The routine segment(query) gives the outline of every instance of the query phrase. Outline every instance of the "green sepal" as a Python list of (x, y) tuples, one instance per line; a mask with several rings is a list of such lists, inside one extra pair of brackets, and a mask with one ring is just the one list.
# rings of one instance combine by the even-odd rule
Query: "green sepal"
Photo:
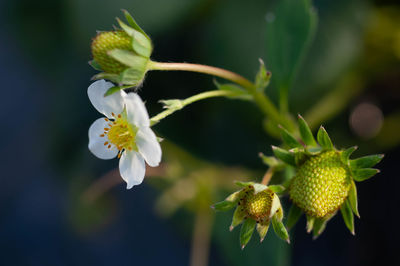
[(263, 223), (259, 223), (256, 225), (256, 229), (258, 233), (260, 238), (260, 242), (262, 242), (264, 239), (268, 231), (270, 223), (270, 221), (267, 221)]
[(348, 200), (351, 208), (354, 214), (359, 218), (360, 218), (359, 212), (358, 209), (357, 189), (354, 181), (352, 179), (351, 184), (351, 185), (348, 196)]
[(102, 72), (95, 75), (91, 78), (91, 80), (95, 80), (104, 79), (111, 81), (115, 83), (119, 83), (120, 79), (119, 75), (117, 74), (108, 73), (104, 72)]
[(289, 234), (288, 233), (283, 223), (274, 215), (272, 218), (272, 222), (273, 228), (275, 232), (278, 237), (284, 240), (288, 243), (290, 244)]
[(212, 209), (214, 209), (216, 211), (227, 211), (233, 208), (238, 204), (235, 202), (225, 200), (220, 202), (219, 202), (212, 205)]
[(243, 211), (241, 207), (237, 207), (234, 212), (231, 225), (230, 224), (229, 230), (231, 231), (238, 225), (242, 223), (246, 215), (244, 211)]
[(145, 71), (149, 59), (138, 55), (131, 51), (120, 49), (114, 49), (110, 51), (108, 51), (108, 55), (119, 62), (129, 67), (139, 70)]
[(94, 69), (98, 71), (104, 71), (100, 68), (102, 67), (98, 64), (98, 62), (93, 59), (94, 60), (92, 60), (88, 62), (90, 66)]
[(255, 220), (251, 219), (246, 219), (243, 224), (241, 228), (240, 235), (240, 243), (242, 250), (245, 247), (251, 238), (255, 228), (256, 222)]
[(259, 156), (262, 160), (264, 164), (265, 164), (271, 168), (274, 168), (275, 170), (279, 170), (283, 168), (284, 168), (284, 164), (280, 161), (275, 158), (277, 157), (271, 156), (267, 156), (260, 152), (259, 155)]
[(117, 21), (122, 29), (123, 30), (131, 37), (133, 38), (132, 43), (132, 48), (135, 52), (144, 57), (149, 58), (151, 54), (152, 50), (152, 46), (151, 41), (148, 37), (139, 31), (135, 30), (135, 29), (130, 27), (123, 22), (118, 18), (117, 17)]
[(128, 23), (131, 27), (140, 32), (148, 38), (150, 39), (149, 37), (141, 28), (136, 22), (127, 10), (123, 9), (121, 11), (123, 12)]
[(291, 152), (275, 146), (272, 146), (272, 149), (275, 156), (279, 159), (286, 163), (295, 167), (296, 167), (295, 156), (292, 152)]
[(266, 70), (265, 65), (262, 59), (259, 59), (260, 65), (260, 67), (258, 73), (256, 74), (255, 83), (257, 90), (262, 91), (264, 91), (267, 86), (269, 85), (271, 77), (271, 72)]
[(354, 180), (358, 182), (361, 182), (370, 178), (376, 174), (380, 172), (380, 170), (372, 168), (365, 168), (361, 169), (357, 169), (353, 170), (352, 171), (353, 176), (352, 174)]
[(324, 148), (326, 150), (331, 150), (333, 149), (333, 145), (331, 140), (328, 134), (323, 126), (322, 125), (318, 131), (317, 136), (318, 143), (322, 146), (320, 147)]
[(252, 182), (247, 182), (239, 181), (235, 181), (235, 184), (240, 187), (244, 188), (250, 186), (252, 186), (256, 183)]
[(104, 95), (104, 97), (111, 95), (116, 92), (122, 89), (126, 89), (132, 87), (131, 85), (127, 85), (125, 86), (115, 86), (108, 89)]
[(314, 223), (313, 230), (313, 240), (314, 240), (325, 230), (328, 220), (322, 219), (316, 219)]
[(284, 186), (280, 185), (269, 185), (268, 188), (269, 189), (275, 193), (279, 193), (278, 194), (283, 192), (287, 189)]
[(298, 113), (298, 118), (299, 128), (300, 134), (303, 141), (307, 146), (317, 146), (317, 144), (310, 128), (304, 118), (299, 114)]
[(303, 151), (305, 150), (301, 148), (295, 148), (291, 150), (294, 154), (295, 158), (295, 162), (297, 166), (302, 165), (309, 157), (307, 153)]
[(342, 216), (346, 226), (350, 231), (353, 235), (355, 235), (354, 226), (354, 218), (353, 213), (350, 206), (349, 202), (346, 200), (343, 204), (340, 210), (341, 210)]
[(317, 155), (323, 151), (323, 148), (319, 146), (316, 146), (312, 147), (306, 147), (306, 154), (311, 155)]
[(277, 126), (279, 127), (283, 141), (288, 147), (293, 148), (303, 148), (303, 147), (296, 139), (296, 138), (283, 127), (281, 125)]
[(143, 81), (144, 75), (145, 74), (143, 71), (133, 68), (128, 68), (122, 72), (121, 73), (119, 77), (119, 83), (122, 84), (137, 86), (138, 85)]
[(306, 229), (307, 233), (310, 233), (312, 230), (314, 225), (315, 219), (316, 218), (308, 215), (306, 216), (307, 218), (307, 222)]
[(343, 151), (341, 151), (341, 159), (344, 164), (348, 165), (349, 163), (349, 159), (351, 155), (354, 151), (358, 149), (358, 147), (356, 146), (352, 146), (354, 147), (351, 147)]
[(379, 154), (375, 155), (371, 155), (358, 158), (359, 159), (350, 160), (350, 166), (352, 169), (369, 168), (374, 166), (381, 161), (384, 156), (383, 154)]
[(301, 209), (294, 204), (292, 204), (289, 210), (289, 212), (286, 221), (286, 227), (290, 230), (298, 221), (302, 215), (303, 213)]

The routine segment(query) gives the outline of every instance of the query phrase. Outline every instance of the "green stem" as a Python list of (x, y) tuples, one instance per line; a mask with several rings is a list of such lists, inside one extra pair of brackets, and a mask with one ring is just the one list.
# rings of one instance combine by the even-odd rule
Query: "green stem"
[(211, 75), (226, 79), (231, 81), (241, 86), (248, 91), (249, 94), (251, 94), (256, 104), (258, 105), (262, 112), (277, 124), (281, 124), (289, 129), (293, 129), (293, 123), (284, 116), (280, 114), (276, 107), (268, 97), (262, 92), (257, 89), (254, 84), (247, 79), (240, 75), (230, 71), (223, 69), (215, 67), (205, 65), (185, 63), (167, 63), (150, 61), (148, 67), (149, 70), (167, 70), (184, 71), (188, 71), (202, 73)]
[(150, 119), (150, 122), (151, 126), (152, 126), (158, 123), (159, 121), (175, 112), (194, 102), (209, 98), (218, 97), (232, 97), (242, 95), (240, 94), (242, 93), (238, 92), (219, 90), (215, 90), (213, 91), (209, 91), (198, 94), (190, 97), (183, 100), (171, 100), (173, 101), (177, 101), (176, 104), (175, 108), (169, 108), (166, 110), (158, 114)]

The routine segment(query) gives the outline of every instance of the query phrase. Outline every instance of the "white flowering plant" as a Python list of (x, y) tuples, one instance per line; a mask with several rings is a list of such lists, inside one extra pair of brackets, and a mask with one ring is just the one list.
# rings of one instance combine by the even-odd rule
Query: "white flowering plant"
[[(227, 211), (235, 208), (230, 230), (241, 224), (240, 245), (243, 249), (249, 242), (256, 228), (261, 240), (265, 239), (270, 223), (278, 237), (290, 243), (289, 229), (294, 226), (302, 214), (306, 214), (308, 232), (316, 238), (325, 230), (328, 221), (340, 212), (347, 228), (355, 235), (354, 216), (359, 217), (356, 182), (367, 180), (379, 172), (374, 166), (383, 158), (382, 154), (365, 156), (355, 159), (349, 158), (356, 148), (341, 149), (336, 147), (325, 129), (321, 125), (315, 138), (313, 132), (320, 117), (330, 114), (317, 114), (317, 119), (310, 119), (311, 123), (300, 115), (295, 116), (289, 112), (289, 89), (293, 84), (298, 67), (313, 38), (317, 22), (317, 15), (310, 2), (305, 0), (300, 1), (284, 0), (279, 7), (282, 13), (298, 12), (301, 16), (288, 19), (279, 17), (275, 18), (273, 23), (280, 23), (278, 27), (289, 28), (301, 22), (300, 35), (287, 42), (296, 41), (296, 47), (287, 44), (279, 31), (270, 30), (271, 40), (275, 36), (282, 45), (280, 49), (284, 52), (270, 55), (267, 62), (271, 62), (276, 72), (271, 73), (262, 59), (253, 81), (228, 70), (200, 64), (161, 62), (152, 61), (153, 43), (127, 11), (123, 10), (127, 23), (118, 20), (119, 27), (111, 31), (99, 32), (91, 44), (93, 59), (90, 64), (100, 72), (93, 77), (95, 81), (89, 87), (87, 92), (91, 103), (104, 117), (96, 120), (89, 128), (89, 150), (100, 159), (119, 158), (119, 173), (129, 189), (142, 183), (146, 174), (146, 165), (157, 168), (162, 162), (162, 146), (152, 127), (170, 115), (192, 103), (216, 97), (246, 101), (254, 104), (266, 118), (265, 127), (267, 134), (281, 140), (280, 146), (272, 146), (269, 157), (260, 153), (261, 160), (269, 168), (259, 182), (245, 176), (239, 177), (242, 181), (236, 183), (241, 189), (235, 192), (231, 186), (209, 179), (224, 179), (227, 175), (202, 162), (203, 169), (199, 174), (185, 173), (186, 179), (179, 180), (183, 173), (171, 171), (164, 175), (172, 175), (171, 188), (162, 194), (157, 205), (165, 214), (186, 202), (192, 202), (202, 215), (210, 211), (210, 207), (216, 211)], [(214, 82), (216, 89), (203, 92), (184, 99), (160, 100), (165, 110), (149, 118), (144, 102), (139, 95), (148, 71), (189, 71), (211, 75), (229, 81), (225, 83)], [(271, 83), (278, 84), (279, 92), (279, 106), (272, 100), (267, 89)], [(218, 186), (230, 189), (232, 193), (225, 200), (219, 201), (215, 194)], [(292, 203), (287, 214), (281, 201), (285, 196)], [(284, 50), (291, 59), (292, 65), (286, 65)], [(276, 177), (278, 181), (271, 185), (270, 180)], [(269, 40), (268, 47), (273, 50), (273, 44)], [(207, 205), (200, 199), (208, 197)], [(174, 164), (167, 160), (166, 167)], [(219, 203), (209, 204), (211, 200)], [(293, 12), (292, 5), (296, 7)]]

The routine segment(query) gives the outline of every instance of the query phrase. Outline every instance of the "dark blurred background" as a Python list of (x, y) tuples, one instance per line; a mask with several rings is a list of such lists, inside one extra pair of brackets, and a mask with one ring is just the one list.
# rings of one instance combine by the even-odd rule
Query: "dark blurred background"
[[(94, 157), (87, 148), (87, 129), (99, 115), (88, 101), (86, 90), (95, 71), (86, 63), (90, 60), (90, 43), (97, 30), (109, 30), (116, 24), (115, 17), (122, 17), (121, 8), (127, 9), (152, 38), (155, 48), (152, 58), (159, 61), (185, 61), (212, 65), (232, 70), (252, 79), (258, 69), (258, 58), (263, 58), (268, 68), (265, 47), (267, 25), (277, 1), (255, 0), (148, 0), (144, 1), (126, 0), (103, 1), (93, 0), (2, 0), (0, 4), (0, 39), (1, 119), (0, 252), (0, 265), (165, 265), (188, 265), (190, 260), (192, 236), (200, 223), (207, 234), (211, 231), (209, 265), (399, 265), (397, 220), (399, 176), (398, 171), (400, 132), (400, 4), (396, 1), (374, 1), (318, 0), (313, 2), (319, 16), (317, 33), (290, 94), (290, 108), (292, 113), (303, 113), (315, 129), (322, 122), (339, 148), (359, 145), (358, 156), (370, 153), (385, 153), (385, 158), (378, 166), (382, 172), (370, 180), (358, 185), (361, 219), (356, 219), (356, 236), (350, 235), (339, 214), (328, 225), (327, 229), (316, 242), (306, 233), (304, 217), (294, 228), (290, 247), (279, 240), (270, 232), (265, 242), (260, 245), (255, 236), (243, 252), (239, 247), (239, 229), (228, 233), (231, 213), (212, 214), (208, 208), (210, 202), (222, 200), (234, 188), (227, 185), (235, 176), (248, 174), (259, 180), (266, 169), (257, 156), (260, 151), (270, 155), (270, 145), (280, 142), (265, 134), (262, 116), (254, 105), (246, 102), (215, 99), (195, 104), (162, 121), (154, 130), (166, 140), (163, 145), (164, 159), (168, 167), (166, 173), (155, 172), (141, 185), (127, 191), (124, 184), (115, 181), (117, 160), (103, 161)], [(158, 100), (169, 98), (184, 98), (203, 91), (213, 89), (212, 78), (193, 73), (151, 72), (139, 92), (152, 116), (162, 110)], [(115, 180), (105, 186), (111, 188), (95, 197), (89, 188), (97, 180)], [(275, 100), (277, 93), (272, 88), (268, 92)], [(178, 196), (191, 187), (195, 192)], [(319, 108), (313, 105), (321, 101)], [(214, 181), (226, 177), (225, 181)]]

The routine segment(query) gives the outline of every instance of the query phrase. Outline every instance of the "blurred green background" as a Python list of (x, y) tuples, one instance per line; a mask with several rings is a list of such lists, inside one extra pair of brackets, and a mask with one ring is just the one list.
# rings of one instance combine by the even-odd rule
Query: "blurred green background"
[[(239, 246), (239, 228), (229, 233), (230, 213), (213, 214), (209, 208), (211, 202), (219, 201), (235, 189), (231, 181), (246, 178), (261, 180), (266, 168), (258, 158), (258, 153), (271, 154), (270, 145), (280, 143), (266, 134), (262, 115), (252, 103), (219, 99), (214, 99), (194, 104), (164, 120), (154, 128), (163, 139), (164, 166), (151, 170), (143, 185), (127, 191), (115, 171), (117, 160), (103, 161), (96, 158), (87, 149), (89, 126), (99, 115), (89, 102), (86, 92), (91, 76), (97, 73), (86, 64), (90, 59), (90, 43), (97, 30), (109, 30), (116, 24), (115, 17), (122, 17), (121, 8), (127, 9), (152, 39), (155, 46), (152, 58), (157, 61), (188, 62), (207, 64), (229, 69), (252, 79), (258, 70), (258, 58), (263, 58), (268, 68), (267, 33), (269, 24), (275, 17), (274, 9), (278, 1), (252, 0), (155, 0), (137, 1), (59, 0), (2, 0), (0, 4), (0, 77), (2, 82), (1, 127), (0, 246), (0, 265), (167, 265), (195, 265), (208, 260), (210, 265), (399, 265), (397, 250), (398, 173), (400, 129), (400, 3), (396, 1), (344, 1), (313, 1), (319, 20), (317, 32), (290, 92), (290, 111), (304, 115), (315, 129), (322, 122), (339, 148), (359, 144), (358, 156), (369, 153), (385, 153), (386, 157), (378, 167), (382, 173), (358, 186), (361, 220), (356, 220), (356, 237), (348, 232), (340, 216), (333, 218), (322, 236), (315, 242), (305, 231), (305, 218), (291, 231), (292, 243), (290, 247), (270, 233), (261, 245), (255, 236), (243, 252)], [(161, 111), (160, 99), (188, 97), (199, 92), (214, 89), (211, 77), (192, 73), (164, 72), (150, 72), (139, 92), (152, 116)], [(277, 102), (277, 90), (272, 85), (266, 92)]]

